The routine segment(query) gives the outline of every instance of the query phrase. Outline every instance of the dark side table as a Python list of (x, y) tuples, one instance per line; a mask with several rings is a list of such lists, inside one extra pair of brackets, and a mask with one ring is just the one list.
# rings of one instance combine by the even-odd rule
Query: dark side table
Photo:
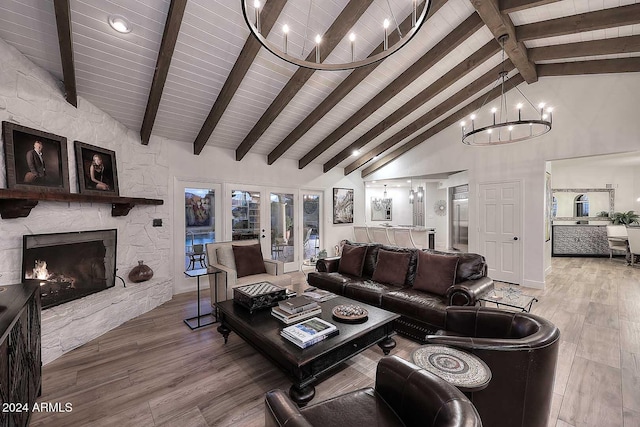
[(214, 313), (210, 311), (207, 313), (201, 313), (200, 306), (200, 277), (204, 276), (215, 275), (215, 303), (217, 303), (218, 287), (218, 274), (223, 271), (213, 266), (206, 268), (185, 271), (184, 274), (189, 277), (193, 277), (197, 278), (197, 316), (184, 319), (185, 324), (192, 330), (198, 329), (219, 322), (218, 318), (217, 309)]

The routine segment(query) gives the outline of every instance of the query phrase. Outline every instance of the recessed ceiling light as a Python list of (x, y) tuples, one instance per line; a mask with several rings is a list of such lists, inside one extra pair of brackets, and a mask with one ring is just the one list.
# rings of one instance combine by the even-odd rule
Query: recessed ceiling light
[(108, 18), (109, 25), (117, 32), (126, 34), (132, 31), (132, 27), (127, 19), (120, 15), (110, 15)]

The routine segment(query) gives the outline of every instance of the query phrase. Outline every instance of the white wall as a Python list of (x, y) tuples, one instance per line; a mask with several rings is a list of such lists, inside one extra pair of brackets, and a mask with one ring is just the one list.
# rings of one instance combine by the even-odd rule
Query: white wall
[(521, 180), (523, 184), (523, 212), (524, 224), (522, 237), (523, 285), (542, 287), (544, 282), (545, 255), (544, 222), (544, 185), (545, 161), (550, 160), (637, 150), (640, 145), (640, 121), (636, 118), (640, 105), (640, 76), (636, 73), (613, 75), (597, 75), (543, 78), (537, 83), (530, 86), (523, 84), (520, 88), (533, 103), (544, 101), (554, 107), (554, 124), (551, 132), (534, 140), (509, 145), (481, 148), (464, 146), (460, 141), (460, 125), (453, 125), (370, 176), (366, 179), (384, 179), (402, 176), (441, 173), (453, 170), (468, 170), (471, 195), (470, 201), (470, 251), (478, 251), (478, 219), (476, 194), (480, 183), (499, 181)]
[[(44, 311), (42, 317), (42, 332), (43, 362), (47, 363), (64, 353), (100, 335), (110, 329), (171, 299), (173, 272), (169, 264), (171, 224), (168, 205), (135, 207), (125, 217), (112, 217), (110, 204), (72, 203), (57, 203), (40, 201), (26, 218), (0, 219), (0, 285), (12, 285), (21, 282), (22, 235), (116, 228), (118, 232), (117, 261), (118, 274), (128, 282), (127, 273), (141, 260), (153, 268), (155, 277), (143, 285), (130, 283), (126, 290), (118, 280), (115, 287), (56, 308)], [(52, 76), (29, 61), (14, 48), (0, 40), (0, 120), (12, 122), (66, 137), (71, 192), (78, 192), (75, 166), (74, 139), (116, 151), (118, 180), (121, 195), (167, 199), (169, 168), (165, 157), (161, 155), (162, 145), (152, 142), (148, 147), (141, 145), (137, 133), (129, 130), (80, 96), (77, 110), (63, 99), (59, 83)], [(0, 161), (0, 187), (6, 187), (6, 173), (3, 149)], [(164, 227), (152, 227), (152, 218), (163, 218)]]

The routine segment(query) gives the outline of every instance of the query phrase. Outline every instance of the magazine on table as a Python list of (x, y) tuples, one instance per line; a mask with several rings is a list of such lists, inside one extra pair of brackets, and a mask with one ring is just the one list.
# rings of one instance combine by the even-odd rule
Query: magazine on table
[(331, 299), (337, 297), (337, 295), (325, 290), (314, 288), (307, 288), (309, 289), (304, 291), (304, 295), (318, 302), (323, 302)]
[(318, 307), (318, 303), (311, 299), (304, 296), (298, 296), (285, 300), (279, 301), (278, 305), (280, 309), (290, 314), (294, 314)]
[(328, 322), (317, 317), (312, 318), (288, 327), (284, 328), (283, 332), (304, 344), (315, 338), (326, 335), (338, 329), (336, 326)]
[(279, 320), (287, 324), (291, 324), (299, 322), (308, 318), (316, 316), (322, 313), (321, 307), (317, 306), (317, 307), (297, 313), (293, 314), (288, 313), (278, 307), (272, 307), (271, 314)]
[(285, 331), (281, 331), (281, 335), (289, 341), (299, 347), (303, 349), (307, 348), (324, 340), (335, 336), (339, 334), (339, 330), (337, 329), (329, 333), (324, 335), (318, 336), (305, 343), (301, 342), (292, 336), (288, 335)]

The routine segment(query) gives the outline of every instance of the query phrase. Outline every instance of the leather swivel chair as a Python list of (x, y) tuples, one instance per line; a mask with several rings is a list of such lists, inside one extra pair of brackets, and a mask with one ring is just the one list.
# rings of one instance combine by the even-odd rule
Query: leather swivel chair
[(526, 427), (546, 427), (551, 406), (560, 335), (558, 328), (546, 319), (527, 313), (480, 307), (448, 307), (446, 311), (445, 330), (436, 335), (427, 336), (427, 343), (446, 345), (462, 349), (474, 354), (484, 361), (492, 371), (492, 378), (487, 388), (467, 395), (478, 411), (485, 426)]
[(300, 409), (289, 398), (287, 393), (281, 390), (275, 390), (267, 393), (265, 401), (266, 408), (265, 412), (266, 426), (307, 427), (311, 426), (332, 427), (359, 426), (387, 426), (478, 427), (482, 426), (478, 413), (470, 402), (458, 389), (431, 373), (395, 356), (383, 357), (377, 367), (375, 388), (361, 389)]

